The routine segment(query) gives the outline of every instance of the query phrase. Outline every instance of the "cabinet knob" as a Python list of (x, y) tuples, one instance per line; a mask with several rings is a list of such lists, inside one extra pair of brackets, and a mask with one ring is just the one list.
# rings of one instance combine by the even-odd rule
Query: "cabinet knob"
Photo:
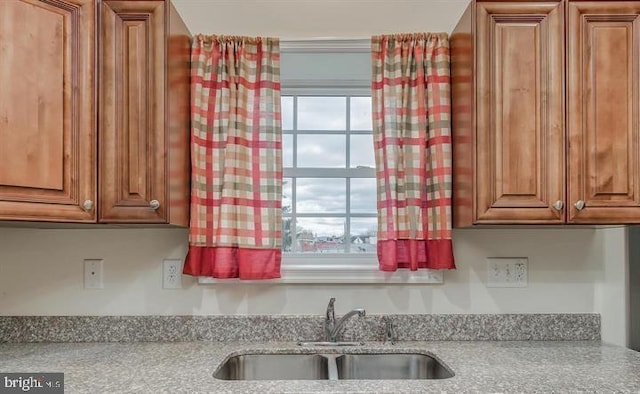
[(157, 210), (160, 206), (160, 202), (157, 200), (151, 200), (149, 206), (150, 204), (150, 208)]
[(85, 200), (82, 205), (83, 210), (87, 211), (91, 211), (94, 207), (94, 202), (91, 200)]
[(578, 200), (574, 205), (575, 208), (579, 211), (583, 210), (585, 207), (585, 202), (582, 200)]
[(552, 204), (552, 206), (555, 210), (559, 211), (563, 209), (564, 207), (564, 202), (560, 200), (558, 200)]

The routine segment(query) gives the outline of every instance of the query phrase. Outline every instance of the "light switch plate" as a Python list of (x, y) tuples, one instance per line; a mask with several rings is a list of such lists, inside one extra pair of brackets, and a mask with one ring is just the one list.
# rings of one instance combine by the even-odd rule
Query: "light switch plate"
[(528, 281), (528, 257), (491, 257), (486, 259), (487, 261), (487, 287), (516, 288), (527, 287)]

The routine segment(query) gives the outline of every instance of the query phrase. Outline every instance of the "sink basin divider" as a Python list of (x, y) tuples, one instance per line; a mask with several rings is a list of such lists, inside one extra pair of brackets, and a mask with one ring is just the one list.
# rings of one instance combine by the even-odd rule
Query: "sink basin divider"
[(338, 380), (337, 357), (341, 356), (339, 354), (323, 354), (322, 356), (326, 358), (327, 360), (328, 376), (328, 380)]

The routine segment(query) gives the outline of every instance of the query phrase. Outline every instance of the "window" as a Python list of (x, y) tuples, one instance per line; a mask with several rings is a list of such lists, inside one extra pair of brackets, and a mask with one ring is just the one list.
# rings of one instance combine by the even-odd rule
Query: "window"
[[(369, 40), (313, 40), (281, 42), (281, 68), (284, 184), (283, 189), (283, 244), (282, 279), (272, 281), (278, 283), (443, 283), (442, 272), (425, 270), (415, 272), (401, 271), (392, 274), (379, 271), (376, 250), (376, 235), (377, 226), (375, 172), (371, 111), (371, 45)], [(252, 281), (235, 281), (200, 278), (199, 283), (252, 283)]]
[(283, 191), (283, 249), (285, 253), (325, 254), (330, 253), (345, 253), (374, 254), (376, 250), (377, 230), (376, 207), (376, 186), (371, 114), (371, 97), (350, 95), (316, 96), (291, 95), (282, 97), (284, 186)]

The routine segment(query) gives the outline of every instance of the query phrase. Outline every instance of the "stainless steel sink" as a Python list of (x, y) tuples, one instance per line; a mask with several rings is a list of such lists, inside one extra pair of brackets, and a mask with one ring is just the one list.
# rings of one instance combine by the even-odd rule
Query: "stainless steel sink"
[(215, 372), (213, 377), (224, 380), (319, 380), (328, 379), (327, 358), (317, 354), (246, 354), (229, 357)]
[(348, 354), (342, 355), (336, 358), (338, 375), (339, 379), (444, 379), (452, 377), (453, 373), (434, 358), (423, 354)]
[(342, 353), (322, 354), (296, 354), (287, 353), (283, 354), (245, 354), (232, 356), (222, 363), (214, 373), (215, 378), (225, 380), (312, 380), (365, 379), (442, 379), (449, 378), (454, 375), (451, 370), (429, 355), (414, 353), (372, 353), (346, 354)]

